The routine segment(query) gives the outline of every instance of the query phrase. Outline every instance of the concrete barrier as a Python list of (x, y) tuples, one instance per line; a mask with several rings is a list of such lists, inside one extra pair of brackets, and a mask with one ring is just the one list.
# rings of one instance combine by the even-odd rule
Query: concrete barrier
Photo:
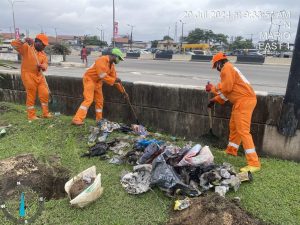
[(126, 53), (126, 58), (135, 58), (136, 59), (140, 57), (142, 55), (139, 53), (134, 53), (130, 52), (132, 53)]
[(63, 55), (49, 55), (48, 58), (49, 62), (54, 63), (64, 62), (63, 61)]
[(192, 55), (191, 60), (194, 61), (198, 61), (209, 62), (211, 61), (213, 56), (205, 55)]
[(16, 53), (7, 53), (1, 52), (0, 55), (0, 60), (14, 61), (18, 61), (18, 54)]
[(242, 55), (238, 55), (237, 58), (236, 63), (254, 64), (263, 64), (265, 60), (265, 57), (263, 56)]
[(155, 56), (154, 60), (155, 59), (169, 60), (172, 59), (173, 55), (174, 54), (164, 53), (156, 53)]
[[(150, 127), (160, 132), (165, 132), (174, 135), (188, 138), (195, 141), (201, 140), (201, 136), (209, 131), (209, 123), (207, 109), (208, 98), (207, 93), (203, 90), (196, 89), (192, 86), (165, 85), (146, 82), (133, 82), (135, 83), (124, 82), (124, 85), (137, 112), (139, 119), (145, 126)], [(283, 100), (283, 96), (273, 95), (269, 95), (265, 94), (258, 94), (258, 101), (252, 119), (251, 130), (257, 150), (260, 155), (264, 155), (293, 160), (300, 161), (300, 152), (299, 123), (297, 134), (299, 136), (289, 138), (279, 135), (276, 128), (280, 115), (280, 110)], [(49, 75), (47, 80), (52, 93), (58, 104), (60, 112), (69, 115), (74, 115), (82, 100), (82, 79), (73, 77), (58, 77)], [(105, 100), (104, 107), (104, 117), (116, 121), (128, 123), (135, 122), (129, 107), (120, 93), (114, 87), (103, 85), (103, 91)], [(25, 92), (19, 74), (15, 72), (0, 71), (2, 77), (0, 91), (0, 101), (6, 101), (20, 103), (25, 103)], [(224, 106), (216, 105), (213, 111), (213, 131), (220, 139), (217, 145), (225, 148), (228, 142), (229, 122), (231, 111), (231, 105), (227, 102)], [(94, 117), (94, 106), (90, 107), (88, 116)]]
[(292, 58), (284, 58), (270, 57), (266, 57), (265, 60), (264, 64), (268, 64), (281, 65), (291, 65)]
[(174, 54), (172, 58), (172, 60), (179, 61), (190, 61), (191, 59), (191, 55), (186, 55)]
[(154, 58), (154, 54), (150, 53), (152, 54), (141, 54), (139, 59), (144, 60), (153, 60)]

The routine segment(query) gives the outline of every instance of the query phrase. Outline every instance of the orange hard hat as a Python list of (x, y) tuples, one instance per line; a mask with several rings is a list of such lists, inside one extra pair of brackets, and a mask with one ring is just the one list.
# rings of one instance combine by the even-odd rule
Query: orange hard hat
[(36, 38), (40, 40), (41, 42), (42, 40), (42, 42), (45, 46), (49, 45), (48, 40), (48, 38), (45, 34), (41, 33), (37, 35)]
[(213, 56), (212, 61), (212, 66), (213, 64), (212, 68), (213, 68), (217, 67), (215, 65), (216, 62), (222, 60), (223, 59), (227, 59), (227, 55), (226, 57), (225, 53), (221, 52), (219, 52)]

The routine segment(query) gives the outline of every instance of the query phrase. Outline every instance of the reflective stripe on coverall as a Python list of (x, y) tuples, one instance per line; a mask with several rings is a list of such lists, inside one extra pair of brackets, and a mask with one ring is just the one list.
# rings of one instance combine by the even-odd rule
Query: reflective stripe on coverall
[(248, 165), (253, 166), (260, 167), (260, 163), (256, 152), (252, 137), (250, 133), (250, 129), (252, 114), (257, 102), (255, 93), (249, 82), (240, 71), (229, 62), (226, 62), (223, 67), (220, 74), (221, 82), (212, 88), (212, 92), (216, 95), (214, 99), (221, 104), (224, 104), (228, 99), (233, 105), (229, 127), (230, 128), (229, 141), (226, 151), (227, 153), (232, 155), (236, 155), (240, 144), (242, 143), (247, 161)]
[(35, 109), (34, 108), (36, 97), (36, 93), (37, 91), (40, 100), (43, 114), (43, 116), (47, 116), (49, 113), (48, 107), (49, 93), (47, 84), (45, 78), (37, 68), (37, 62), (35, 57), (33, 51), (35, 51), (39, 62), (42, 65), (46, 68), (48, 67), (48, 60), (46, 55), (43, 51), (38, 53), (33, 46), (29, 46), (27, 43), (23, 43), (19, 40), (12, 40), (11, 44), (18, 52), (22, 56), (21, 71), (21, 78), (27, 94), (26, 101), (28, 120), (32, 119), (36, 117)]
[(102, 90), (103, 81), (108, 84), (112, 86), (112, 85), (116, 86), (119, 91), (123, 94), (123, 91), (120, 84), (114, 84), (117, 77), (114, 64), (110, 64), (109, 60), (109, 56), (103, 56), (98, 58), (95, 62), (86, 72), (83, 77), (83, 85), (84, 89), (83, 93), (84, 99), (76, 113), (72, 121), (78, 121), (82, 122), (85, 118), (87, 114), (88, 109), (94, 100), (95, 104), (96, 120), (98, 121), (102, 118), (103, 102), (104, 100)]

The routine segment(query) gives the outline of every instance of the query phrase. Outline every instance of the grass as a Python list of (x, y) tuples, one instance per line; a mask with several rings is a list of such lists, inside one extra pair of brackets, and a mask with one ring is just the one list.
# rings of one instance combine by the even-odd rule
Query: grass
[[(24, 153), (33, 153), (39, 160), (46, 162), (54, 155), (61, 156), (61, 164), (71, 170), (73, 176), (94, 164), (102, 175), (102, 184), (104, 188), (104, 194), (94, 203), (84, 209), (70, 208), (68, 199), (52, 200), (45, 203), (45, 209), (35, 224), (61, 224), (92, 225), (96, 224), (111, 225), (133, 225), (164, 224), (168, 219), (168, 213), (172, 208), (173, 200), (168, 198), (158, 189), (136, 196), (127, 194), (120, 185), (120, 175), (123, 170), (131, 170), (130, 166), (118, 166), (108, 163), (97, 158), (80, 158), (81, 154), (86, 151), (89, 125), (94, 125), (94, 121), (88, 119), (86, 125), (82, 127), (75, 127), (70, 125), (71, 117), (61, 116), (48, 120), (41, 120), (28, 123), (26, 119), (25, 107), (23, 106), (0, 102), (0, 126), (9, 124), (13, 125), (5, 136), (0, 138), (0, 160)], [(294, 162), (267, 158), (262, 158), (262, 170), (254, 175), (254, 181), (250, 183), (243, 183), (237, 193), (229, 192), (228, 197), (240, 196), (242, 207), (264, 221), (275, 224), (300, 224), (300, 165)], [(216, 149), (212, 149), (217, 163), (228, 162), (238, 168), (245, 165), (245, 159), (243, 155), (238, 157), (226, 156)], [(10, 224), (0, 211), (0, 224)], [(8, 106), (9, 110), (1, 115), (2, 106)], [(174, 144), (183, 145), (186, 141), (179, 139)], [(160, 138), (167, 140), (172, 140), (170, 136), (164, 135)], [(111, 138), (122, 135), (114, 132)]]

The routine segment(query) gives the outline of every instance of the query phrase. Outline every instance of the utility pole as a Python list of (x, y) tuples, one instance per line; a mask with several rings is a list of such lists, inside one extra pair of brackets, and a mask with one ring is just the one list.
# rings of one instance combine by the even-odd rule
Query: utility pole
[(278, 128), (278, 132), (283, 135), (289, 137), (295, 136), (296, 131), (299, 126), (300, 114), (300, 94), (299, 96), (300, 90), (300, 63), (299, 65), (300, 57), (300, 16), (299, 18), (298, 27), (296, 36), (295, 40), (295, 44), (293, 54), (289, 75), (287, 87), (286, 92), (284, 99), (279, 123)]
[(54, 28), (55, 31), (56, 43), (58, 42), (57, 37), (57, 28)]
[(132, 50), (133, 36), (133, 28), (134, 26), (130, 24), (126, 24), (130, 27), (131, 27), (130, 41), (130, 49)]
[(175, 26), (174, 39), (175, 44), (177, 41), (177, 22), (175, 22)]
[(181, 42), (181, 50), (180, 50), (182, 53), (183, 39), (183, 32), (184, 24), (185, 24), (181, 19), (180, 21), (182, 24), (182, 29)]
[(113, 44), (113, 47), (115, 47), (115, 1), (113, 0), (113, 42), (112, 40)]
[(13, 19), (14, 34), (14, 38), (16, 38), (16, 30), (15, 21), (14, 8), (14, 4), (18, 2), (23, 2), (25, 1), (21, 1), (17, 0), (19, 1), (12, 0), (8, 0), (8, 1), (10, 4), (12, 9)]

